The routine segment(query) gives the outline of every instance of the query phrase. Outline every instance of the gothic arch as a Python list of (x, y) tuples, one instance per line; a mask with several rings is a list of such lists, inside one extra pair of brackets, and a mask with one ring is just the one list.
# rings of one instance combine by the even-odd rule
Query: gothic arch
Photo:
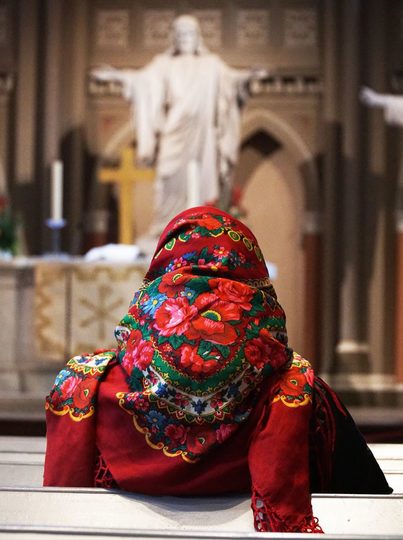
[[(319, 177), (315, 154), (302, 137), (288, 122), (273, 112), (256, 108), (245, 111), (242, 125), (241, 142), (245, 142), (257, 133), (263, 131), (278, 142), (285, 153), (291, 156), (294, 166), (302, 178), (302, 182), (298, 186), (294, 184), (293, 190), (298, 189), (301, 204), (305, 214), (300, 231), (303, 241), (301, 245), (303, 261), (301, 269), (303, 278), (298, 294), (304, 306), (303, 313), (299, 313), (300, 317), (298, 324), (302, 323), (303, 331), (298, 335), (302, 352), (318, 366), (320, 340), (317, 330), (319, 326), (320, 310), (319, 300), (320, 296), (321, 254), (321, 239), (319, 218), (320, 210)], [(275, 153), (272, 159), (276, 159)], [(295, 312), (298, 313), (298, 305)]]
[(278, 140), (293, 157), (296, 164), (299, 169), (304, 180), (305, 202), (305, 210), (312, 212), (318, 212), (320, 208), (319, 187), (319, 177), (314, 153), (296, 130), (291, 127), (289, 123), (276, 114), (267, 109), (254, 109), (246, 110), (243, 117), (241, 136), (241, 142), (246, 140), (256, 132), (260, 130), (264, 130)]

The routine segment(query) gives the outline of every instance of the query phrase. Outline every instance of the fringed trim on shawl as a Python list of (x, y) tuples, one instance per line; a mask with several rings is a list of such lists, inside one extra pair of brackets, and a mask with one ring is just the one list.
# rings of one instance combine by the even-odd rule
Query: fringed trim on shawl
[(115, 480), (111, 472), (103, 458), (101, 453), (97, 450), (95, 467), (94, 476), (94, 487), (99, 488), (111, 489), (118, 488), (118, 485)]
[(252, 497), (252, 504), (251, 504), (254, 516), (254, 522), (255, 530), (259, 532), (289, 532), (312, 533), (322, 533), (324, 532), (319, 524), (318, 519), (312, 515), (307, 516), (296, 526), (289, 526), (285, 521), (281, 519), (268, 502), (268, 501), (261, 497), (254, 490)]

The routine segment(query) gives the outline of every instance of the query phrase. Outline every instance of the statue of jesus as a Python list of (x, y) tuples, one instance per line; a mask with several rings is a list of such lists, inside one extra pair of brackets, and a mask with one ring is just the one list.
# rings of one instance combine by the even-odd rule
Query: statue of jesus
[(260, 79), (267, 76), (266, 70), (244, 70), (231, 68), (204, 46), (197, 18), (189, 15), (183, 15), (176, 18), (173, 23), (171, 48), (156, 57), (142, 69), (128, 69), (100, 68), (93, 70), (93, 75), (99, 80), (116, 80), (122, 83), (125, 98), (133, 105), (133, 116), (137, 139), (137, 157), (141, 165), (155, 165), (156, 170), (154, 216), (150, 230), (151, 235), (157, 237), (170, 219), (187, 207), (214, 202), (227, 210), (230, 202), (232, 171), (237, 160), (238, 147), (240, 136), (240, 110), (248, 95), (248, 84), (251, 79)]

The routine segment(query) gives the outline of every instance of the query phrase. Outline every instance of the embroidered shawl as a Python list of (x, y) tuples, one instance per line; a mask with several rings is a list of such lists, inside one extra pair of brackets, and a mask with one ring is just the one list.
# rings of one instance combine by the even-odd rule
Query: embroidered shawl
[[(245, 225), (220, 210), (200, 206), (184, 212), (170, 222), (163, 233), (141, 289), (135, 294), (128, 311), (116, 329), (117, 349), (74, 357), (59, 374), (47, 401), (48, 445), (45, 469), (45, 485), (94, 485), (95, 452), (97, 447), (118, 485), (123, 489), (158, 495), (202, 495), (247, 491), (251, 493), (256, 530), (290, 532), (322, 532), (311, 509), (309, 465), (309, 429), (312, 413), (313, 371), (309, 363), (288, 347), (284, 312), (278, 302), (256, 239)], [(76, 459), (67, 456), (66, 439), (74, 449)]]

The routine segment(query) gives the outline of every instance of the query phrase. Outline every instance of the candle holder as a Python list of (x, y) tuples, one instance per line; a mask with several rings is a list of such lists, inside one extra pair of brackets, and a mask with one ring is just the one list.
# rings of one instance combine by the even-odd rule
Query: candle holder
[(66, 220), (62, 219), (54, 219), (50, 218), (45, 221), (46, 225), (50, 230), (51, 234), (51, 248), (50, 252), (45, 253), (45, 257), (48, 258), (66, 259), (69, 258), (68, 254), (61, 251), (61, 232), (62, 228), (66, 226)]

